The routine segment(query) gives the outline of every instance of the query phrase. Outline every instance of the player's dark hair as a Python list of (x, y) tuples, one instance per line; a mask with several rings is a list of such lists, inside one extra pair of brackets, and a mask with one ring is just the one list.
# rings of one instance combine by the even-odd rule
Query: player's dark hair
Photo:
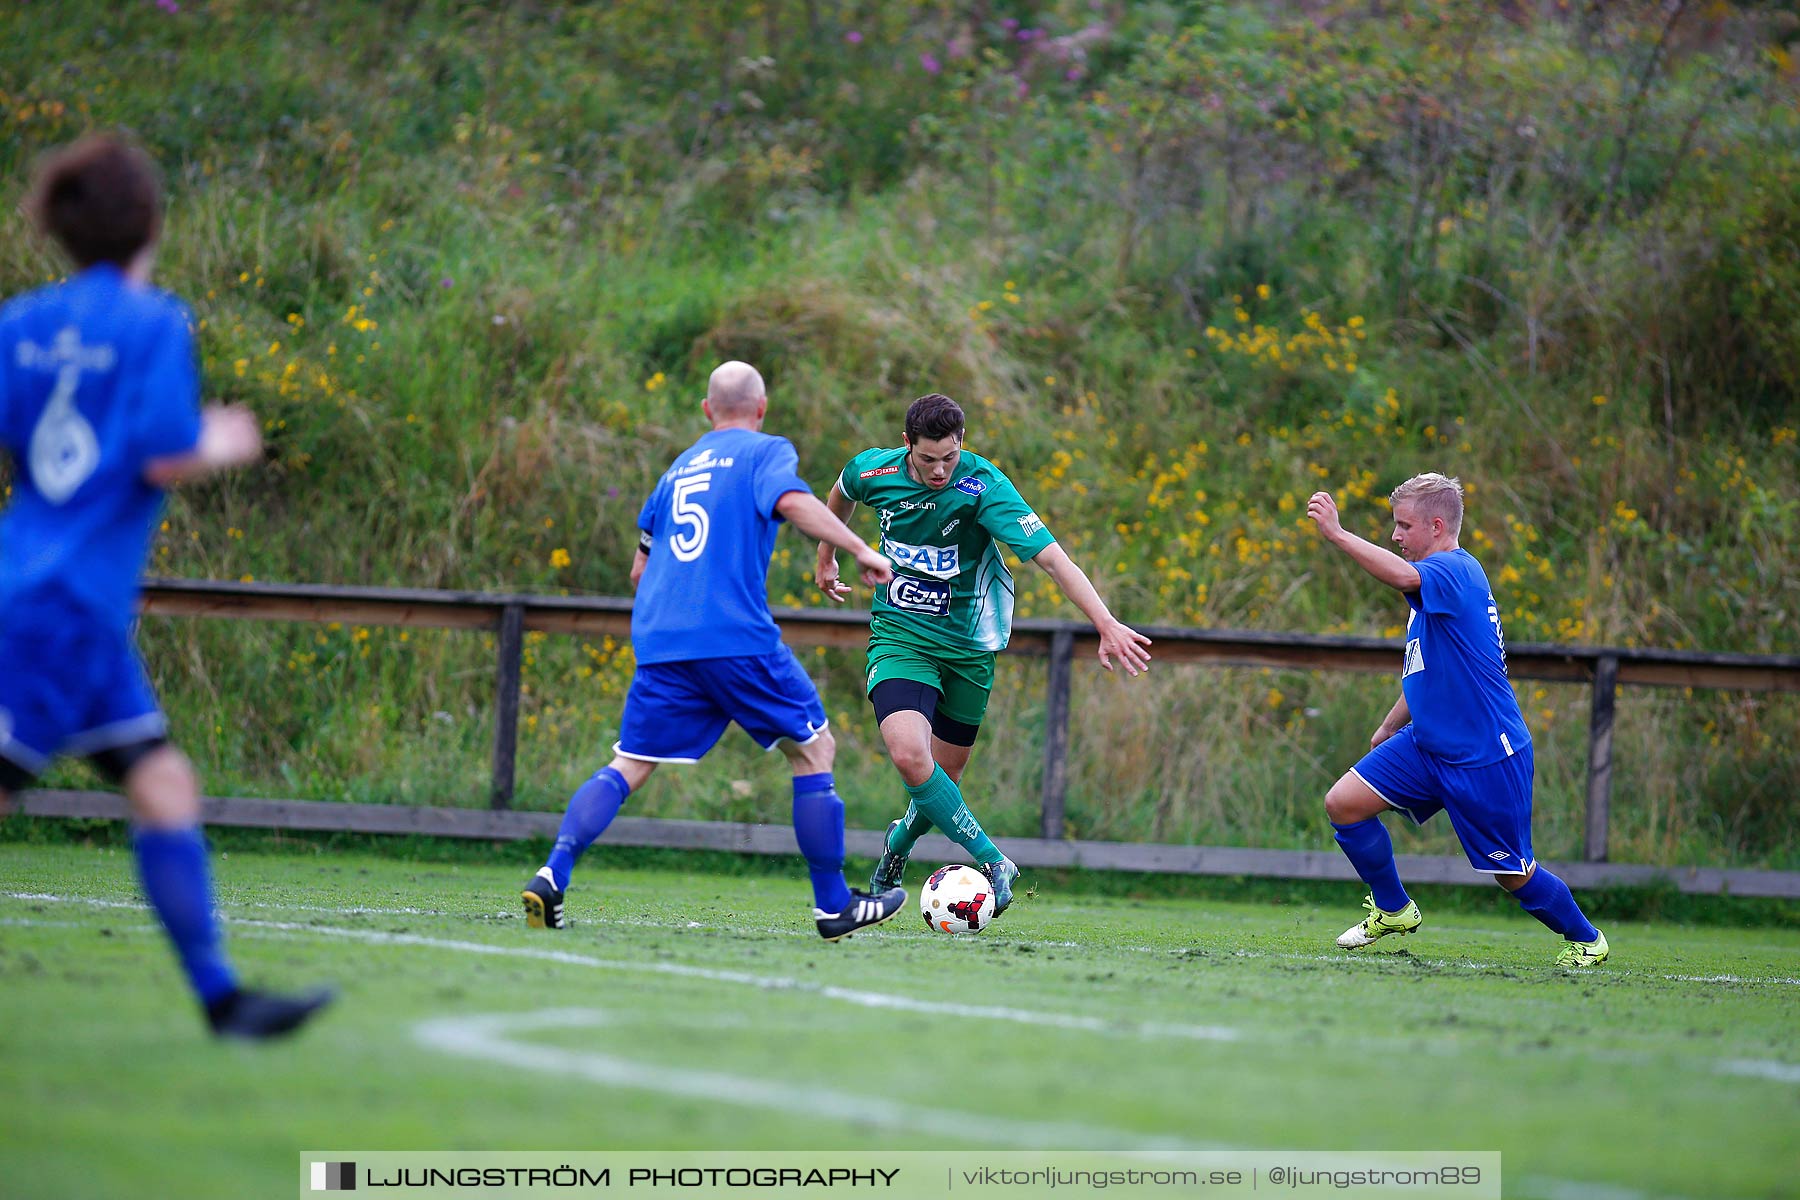
[(59, 243), (81, 269), (100, 263), (127, 264), (161, 231), (162, 197), (156, 170), (147, 154), (124, 136), (110, 133), (88, 135), (47, 155), (38, 166), (25, 208), (36, 227)]
[(917, 398), (910, 406), (905, 417), (905, 433), (909, 443), (916, 443), (923, 439), (936, 440), (952, 436), (961, 437), (965, 431), (965, 418), (962, 408), (947, 395), (931, 393)]

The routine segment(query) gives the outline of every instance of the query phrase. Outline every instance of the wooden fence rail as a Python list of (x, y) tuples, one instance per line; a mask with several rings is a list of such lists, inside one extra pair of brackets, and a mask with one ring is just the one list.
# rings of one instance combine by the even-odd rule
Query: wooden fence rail
[[(629, 599), (158, 579), (146, 582), (142, 610), (149, 615), (485, 630), (496, 633), (496, 697), (490, 809), (508, 810), (513, 797), (522, 649), (526, 631), (627, 638), (631, 606)], [(1583, 858), (1593, 864), (1607, 860), (1615, 697), (1618, 686), (1690, 687), (1756, 691), (1800, 691), (1800, 655), (1758, 656), (1639, 648), (1514, 644), (1507, 648), (1512, 678), (1586, 683), (1592, 688)], [(1155, 640), (1158, 662), (1394, 674), (1400, 647), (1390, 640), (1153, 626), (1143, 630)], [(1027, 619), (1016, 622), (1008, 653), (1048, 659), (1040, 844), (1050, 846), (1063, 840), (1070, 688), (1076, 654), (1092, 653), (1098, 643), (1090, 626), (1074, 621)], [(788, 610), (775, 612), (789, 642), (859, 648), (867, 638), (868, 613), (854, 610)], [(1685, 886), (1704, 890), (1748, 886), (1759, 895), (1800, 895), (1800, 872), (1687, 872)], [(1257, 853), (1204, 848), (1140, 847), (1157, 863), (1206, 856), (1251, 864)], [(1119, 859), (1119, 854), (1089, 849), (1083, 859)], [(1032, 853), (1047, 866), (1059, 855)], [(1618, 868), (1632, 875), (1660, 868)]]

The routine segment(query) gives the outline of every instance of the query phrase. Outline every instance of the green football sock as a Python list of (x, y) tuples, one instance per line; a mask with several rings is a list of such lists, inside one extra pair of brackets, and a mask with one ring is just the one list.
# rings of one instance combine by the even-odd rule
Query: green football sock
[(917, 841), (934, 827), (931, 820), (922, 813), (917, 804), (910, 801), (903, 819), (889, 833), (886, 845), (888, 851), (909, 857)]
[[(935, 766), (932, 775), (921, 785), (906, 785), (911, 801), (909, 816), (915, 810), (971, 853), (979, 863), (998, 863), (1003, 857), (967, 806), (957, 785), (939, 766)], [(910, 821), (899, 828), (903, 830), (910, 828)]]

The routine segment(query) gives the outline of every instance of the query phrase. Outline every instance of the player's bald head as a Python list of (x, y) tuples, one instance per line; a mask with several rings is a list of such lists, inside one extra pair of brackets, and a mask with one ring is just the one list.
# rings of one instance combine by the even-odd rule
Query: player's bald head
[(711, 373), (707, 391), (707, 401), (714, 415), (726, 419), (754, 415), (767, 396), (764, 380), (755, 368), (746, 363), (734, 360), (723, 363)]

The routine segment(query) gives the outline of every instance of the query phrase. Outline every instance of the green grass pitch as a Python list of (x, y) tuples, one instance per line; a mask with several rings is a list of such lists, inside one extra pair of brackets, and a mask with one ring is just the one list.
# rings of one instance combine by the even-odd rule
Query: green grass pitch
[(162, 938), (139, 901), (127, 851), (69, 845), (0, 844), (0, 1152), (7, 1196), (289, 1196), (298, 1152), (311, 1149), (758, 1149), (1120, 1147), (1501, 1150), (1508, 1196), (1640, 1198), (1796, 1195), (1800, 1102), (1800, 931), (1608, 923), (1613, 961), (1583, 974), (1553, 967), (1556, 939), (1524, 917), (1430, 911), (1422, 932), (1350, 955), (1331, 943), (1360, 911), (1351, 886), (1332, 907), (1107, 898), (1039, 889), (978, 938), (930, 935), (913, 912), (837, 946), (814, 936), (802, 872), (734, 877), (606, 867), (604, 846), (578, 872), (566, 933), (529, 931), (515, 911), (517, 889), (533, 867), (408, 862), (357, 854), (232, 853), (215, 862), (231, 949), (248, 979), (286, 986), (335, 981), (341, 1002), (295, 1041), (273, 1046), (218, 1045), (206, 1039)]

